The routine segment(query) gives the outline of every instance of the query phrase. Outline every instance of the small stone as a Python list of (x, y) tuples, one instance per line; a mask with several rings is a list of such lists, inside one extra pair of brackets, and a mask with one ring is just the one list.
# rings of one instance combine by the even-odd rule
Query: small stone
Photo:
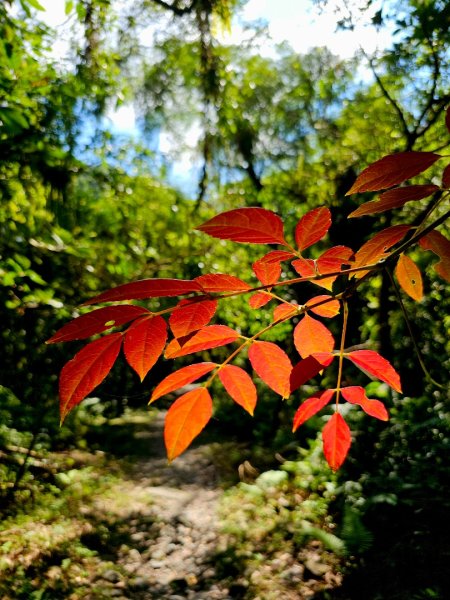
[(112, 569), (109, 569), (102, 574), (103, 579), (112, 583), (118, 583), (121, 579), (121, 575), (119, 572)]

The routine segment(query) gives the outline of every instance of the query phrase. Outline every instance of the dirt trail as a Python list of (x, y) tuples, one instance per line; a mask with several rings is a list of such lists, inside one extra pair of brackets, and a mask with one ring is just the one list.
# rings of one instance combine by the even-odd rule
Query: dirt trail
[(165, 600), (193, 599), (198, 600), (227, 600), (231, 598), (223, 583), (218, 583), (214, 565), (214, 556), (219, 543), (216, 510), (222, 491), (219, 487), (216, 470), (202, 447), (189, 449), (168, 467), (162, 436), (164, 413), (160, 413), (146, 428), (137, 434), (140, 443), (148, 441), (149, 457), (134, 464), (120, 490), (116, 490), (107, 498), (96, 503), (96, 511), (114, 514), (118, 521), (128, 528), (129, 541), (118, 548), (115, 563), (117, 569), (109, 569), (101, 575), (90, 598), (97, 598), (100, 592), (103, 597), (132, 598), (140, 600), (160, 599)]

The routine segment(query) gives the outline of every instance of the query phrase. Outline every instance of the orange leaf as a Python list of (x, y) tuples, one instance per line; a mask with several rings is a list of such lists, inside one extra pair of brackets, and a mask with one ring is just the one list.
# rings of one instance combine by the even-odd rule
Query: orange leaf
[(277, 282), (281, 274), (281, 266), (280, 262), (269, 262), (259, 259), (253, 263), (252, 267), (253, 271), (260, 282), (265, 285), (273, 284)]
[(283, 227), (283, 223), (279, 216), (271, 211), (261, 208), (243, 208), (227, 211), (216, 216), (197, 228), (197, 229), (206, 233), (216, 238), (230, 240), (237, 242), (248, 243), (262, 243), (287, 245), (284, 238)]
[(144, 317), (134, 322), (128, 329), (125, 335), (124, 344), (124, 351), (125, 357), (129, 365), (138, 375), (142, 381), (158, 359), (164, 349), (167, 338), (167, 328), (165, 320), (159, 315), (154, 317)]
[(348, 218), (358, 217), (360, 216), (381, 213), (385, 211), (401, 207), (408, 202), (422, 199), (430, 195), (439, 190), (439, 186), (429, 184), (427, 185), (416, 185), (401, 187), (385, 192), (380, 195), (379, 199), (365, 203), (348, 215)]
[(96, 387), (105, 379), (112, 367), (119, 353), (122, 341), (122, 333), (113, 333), (89, 343), (76, 354), (62, 369), (59, 382), (60, 408), (61, 424), (71, 410), (77, 405)]
[(218, 371), (218, 375), (227, 392), (235, 402), (241, 406), (251, 415), (253, 415), (257, 400), (257, 393), (256, 388), (251, 378), (244, 370), (239, 367), (231, 365), (226, 365)]
[[(352, 267), (364, 267), (364, 266), (377, 263), (379, 260), (388, 256), (387, 250), (388, 250), (402, 239), (411, 228), (407, 225), (396, 225), (387, 228), (377, 233), (374, 237), (369, 240), (359, 249), (355, 255), (355, 259)], [(353, 273), (353, 277), (360, 278), (368, 271), (361, 271)]]
[(165, 357), (170, 359), (187, 355), (193, 353), (225, 345), (236, 340), (240, 337), (239, 333), (227, 326), (223, 325), (211, 325), (205, 327), (190, 337), (188, 335), (188, 340), (181, 344), (179, 342), (183, 340), (173, 339), (166, 348)]
[(164, 378), (156, 387), (153, 392), (149, 403), (153, 402), (159, 398), (188, 384), (192, 383), (213, 370), (217, 366), (216, 363), (208, 362), (203, 362), (184, 367)]
[(378, 160), (370, 165), (362, 171), (351, 188), (346, 194), (346, 196), (358, 192), (377, 191), (395, 186), (424, 171), (437, 161), (441, 156), (431, 152), (423, 152), (411, 151), (388, 155)]
[(273, 390), (284, 398), (287, 398), (290, 394), (290, 374), (292, 369), (292, 365), (286, 353), (278, 346), (273, 342), (257, 341), (252, 344), (249, 350), (249, 358), (254, 369), (260, 378)]
[(260, 308), (265, 305), (272, 300), (272, 296), (269, 294), (262, 291), (263, 292), (258, 292), (252, 295), (249, 300), (249, 306), (254, 309), (256, 309)]
[[(318, 273), (322, 275), (329, 273), (341, 271), (342, 265), (350, 263), (350, 260), (353, 255), (352, 249), (346, 246), (339, 245), (328, 249), (322, 254), (316, 262), (316, 268)], [(321, 279), (313, 282), (317, 285), (326, 289), (331, 290), (334, 282), (337, 278), (337, 276), (332, 276), (332, 277)]]
[(294, 331), (294, 344), (301, 357), (304, 358), (315, 353), (325, 352), (332, 352), (334, 348), (334, 339), (331, 333), (325, 325), (306, 314), (301, 321), (297, 325)]
[(296, 390), (318, 374), (333, 361), (334, 355), (330, 353), (326, 358), (324, 354), (316, 356), (311, 355), (302, 360), (294, 366), (291, 372), (290, 379), (291, 393)]
[(169, 324), (175, 337), (180, 338), (200, 329), (209, 323), (215, 314), (217, 307), (217, 300), (206, 300), (189, 299), (180, 301), (171, 314), (169, 318)]
[(259, 261), (269, 263), (269, 264), (282, 262), (294, 257), (295, 255), (290, 252), (282, 250), (273, 250), (264, 255)]
[(323, 408), (331, 399), (335, 392), (334, 390), (327, 390), (320, 394), (316, 395), (309, 398), (303, 402), (296, 412), (294, 418), (292, 431), (295, 432), (301, 424), (302, 424), (307, 420)]
[(357, 386), (350, 386), (341, 389), (341, 394), (349, 403), (358, 405), (369, 415), (381, 420), (386, 421), (390, 418), (384, 404), (380, 401), (367, 398), (364, 388)]
[(204, 292), (211, 293), (216, 293), (229, 291), (231, 292), (246, 291), (252, 288), (251, 286), (237, 277), (225, 274), (207, 274), (195, 278), (195, 282), (199, 284)]
[(204, 428), (209, 421), (212, 415), (212, 400), (208, 390), (203, 387), (199, 387), (183, 395), (174, 402), (167, 413), (165, 421), (164, 436), (165, 444), (169, 461), (173, 460), (183, 452), (199, 434)]
[(84, 305), (90, 305), (104, 302), (151, 298), (156, 297), (170, 297), (184, 295), (193, 292), (202, 291), (199, 285), (195, 281), (171, 279), (145, 279), (121, 285), (106, 291), (85, 302)]
[(318, 274), (316, 270), (315, 261), (311, 259), (304, 259), (302, 257), (292, 261), (291, 265), (295, 270), (301, 277), (312, 277)]
[(450, 282), (450, 241), (435, 229), (419, 240), (419, 245), (425, 250), (430, 250), (439, 256), (440, 260), (434, 267), (435, 270), (441, 277)]
[(298, 305), (293, 305), (288, 303), (284, 303), (279, 305), (274, 309), (273, 316), (273, 320), (276, 321), (281, 320), (289, 316), (292, 316), (298, 313)]
[(334, 413), (323, 429), (322, 434), (324, 454), (327, 461), (332, 470), (337, 471), (343, 463), (346, 457), (351, 444), (351, 436), (349, 428), (342, 416), (338, 413)]
[(374, 351), (368, 350), (357, 350), (344, 355), (361, 369), (364, 371), (386, 383), (398, 392), (402, 391), (401, 386), (400, 377), (388, 360), (387, 360)]
[(399, 283), (403, 290), (412, 298), (417, 301), (420, 301), (423, 297), (423, 286), (422, 277), (420, 271), (412, 259), (405, 255), (401, 254), (396, 266), (395, 273)]
[(340, 310), (340, 305), (339, 301), (335, 299), (328, 295), (319, 295), (307, 301), (304, 305), (308, 306), (311, 311), (320, 316), (328, 318), (331, 318), (339, 314)]
[(107, 330), (113, 327), (122, 325), (144, 314), (149, 314), (148, 310), (142, 307), (127, 305), (114, 306), (97, 309), (91, 312), (76, 318), (65, 325), (56, 332), (46, 343), (55, 343), (74, 340), (84, 339)]
[(331, 225), (331, 213), (329, 209), (325, 207), (319, 207), (308, 212), (298, 222), (295, 229), (295, 241), (300, 251), (304, 250), (319, 241), (324, 237)]

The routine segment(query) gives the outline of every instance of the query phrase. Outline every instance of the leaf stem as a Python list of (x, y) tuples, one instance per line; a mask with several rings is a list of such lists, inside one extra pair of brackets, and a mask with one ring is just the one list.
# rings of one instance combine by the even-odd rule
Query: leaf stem
[(348, 304), (345, 298), (342, 299), (343, 311), (343, 322), (339, 354), (338, 375), (337, 379), (336, 394), (336, 413), (338, 409), (339, 400), (342, 378), (345, 343), (346, 332), (348, 320)]

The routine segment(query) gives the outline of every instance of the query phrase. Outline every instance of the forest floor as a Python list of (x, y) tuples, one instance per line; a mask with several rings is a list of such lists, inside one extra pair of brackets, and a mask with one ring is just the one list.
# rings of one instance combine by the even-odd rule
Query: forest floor
[(224, 493), (223, 482), (213, 458), (218, 444), (205, 444), (189, 449), (171, 465), (167, 464), (162, 433), (164, 412), (150, 420), (121, 424), (121, 433), (129, 436), (127, 449), (134, 455), (112, 460), (102, 452), (74, 451), (65, 456), (78, 468), (67, 471), (68, 484), (61, 505), (37, 507), (18, 520), (6, 520), (0, 530), (0, 599), (52, 600), (57, 598), (99, 600), (108, 598), (146, 600), (226, 600), (243, 598), (254, 600), (289, 600), (325, 597), (320, 592), (338, 587), (341, 581), (337, 562), (323, 557), (319, 542), (310, 542), (299, 557), (282, 550), (258, 571), (238, 573), (236, 564), (227, 572), (225, 557), (229, 564), (235, 558), (228, 551), (228, 538), (220, 529), (218, 508)]

